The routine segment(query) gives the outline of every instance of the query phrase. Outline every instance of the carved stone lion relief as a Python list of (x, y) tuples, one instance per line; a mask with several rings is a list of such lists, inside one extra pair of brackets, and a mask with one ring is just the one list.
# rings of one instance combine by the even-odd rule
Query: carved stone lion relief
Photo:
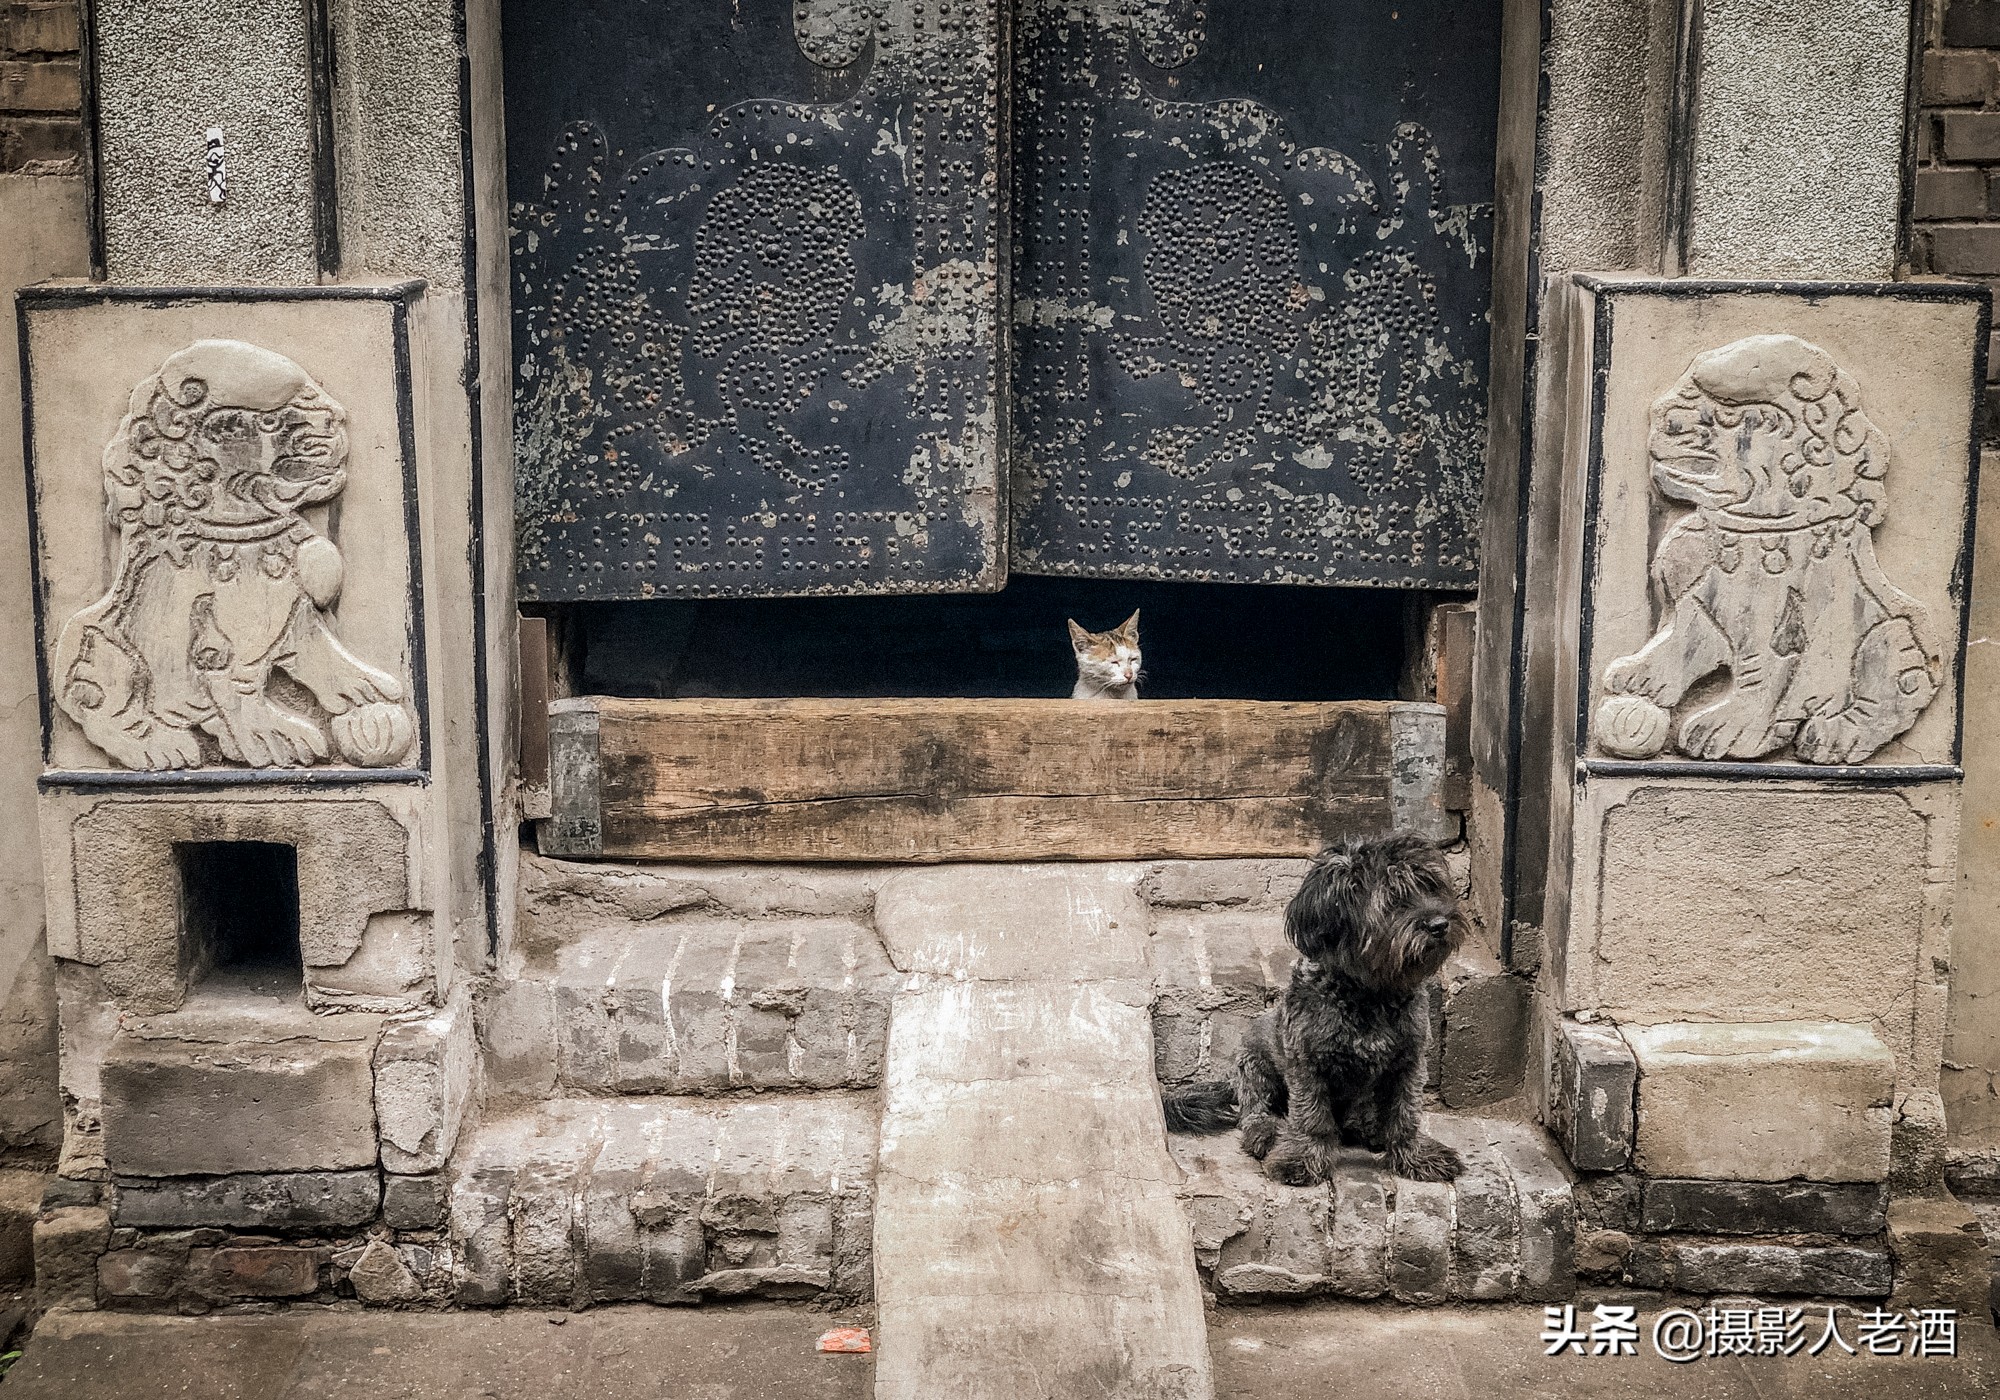
[(302, 509), (334, 499), (346, 485), (347, 413), (292, 359), (246, 342), (213, 339), (187, 345), (137, 386), (102, 461), (108, 516), (119, 537), (115, 576), (105, 595), (67, 620), (58, 639), (53, 674), (55, 701), (94, 744), (125, 769), (170, 771), (221, 761), (261, 768), (309, 767), (335, 758), (364, 767), (392, 766), (412, 750), (416, 719), (398, 679), (356, 657), (337, 638), (328, 612), (342, 591), (343, 563), (337, 546), (302, 517)]
[(1756, 335), (1698, 355), (1677, 384), (1651, 406), (1648, 450), (1653, 488), (1664, 503), (1692, 507), (1658, 540), (1650, 564), (1657, 630), (1639, 652), (1612, 660), (1605, 671), (1594, 731), (1600, 748), (1618, 757), (1650, 759), (1670, 745), (1695, 760), (1756, 759), (1790, 747), (1792, 757), (1811, 764), (1858, 764), (1907, 731), (1936, 696), (1944, 672), (1924, 606), (1889, 582), (1876, 560), (1873, 531), (1884, 519), (1889, 443), (1862, 408), (1858, 385), (1823, 349), (1791, 335)]

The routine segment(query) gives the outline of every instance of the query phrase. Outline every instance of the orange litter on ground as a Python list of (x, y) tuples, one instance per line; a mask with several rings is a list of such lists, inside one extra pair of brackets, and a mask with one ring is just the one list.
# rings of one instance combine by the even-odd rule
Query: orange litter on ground
[(842, 1327), (830, 1329), (820, 1336), (817, 1343), (817, 1350), (822, 1353), (872, 1353), (872, 1345), (869, 1329), (862, 1327)]

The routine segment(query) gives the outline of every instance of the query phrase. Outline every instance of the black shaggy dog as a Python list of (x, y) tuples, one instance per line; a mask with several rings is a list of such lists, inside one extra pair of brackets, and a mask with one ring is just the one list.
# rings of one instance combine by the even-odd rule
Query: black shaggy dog
[(1201, 1082), (1165, 1096), (1166, 1124), (1177, 1132), (1214, 1133), (1240, 1123), (1242, 1145), (1277, 1180), (1300, 1186), (1326, 1180), (1342, 1143), (1383, 1153), (1395, 1174), (1420, 1181), (1452, 1181), (1464, 1167), (1457, 1152), (1420, 1132), (1419, 1109), (1428, 1018), (1421, 992), (1465, 934), (1464, 922), (1445, 863), (1434, 845), (1416, 836), (1400, 835), (1332, 847), (1317, 857), (1286, 911), (1286, 936), (1300, 953), (1277, 1007), (1255, 1020), (1241, 1048), (1233, 1078)]

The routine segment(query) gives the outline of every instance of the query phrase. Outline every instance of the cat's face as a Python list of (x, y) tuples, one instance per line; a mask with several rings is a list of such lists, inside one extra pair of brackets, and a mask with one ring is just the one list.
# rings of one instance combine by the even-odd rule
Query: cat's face
[(1142, 662), (1138, 628), (1139, 614), (1137, 610), (1117, 628), (1103, 633), (1091, 633), (1071, 619), (1068, 624), (1080, 678), (1096, 689), (1107, 690), (1135, 684), (1139, 678)]

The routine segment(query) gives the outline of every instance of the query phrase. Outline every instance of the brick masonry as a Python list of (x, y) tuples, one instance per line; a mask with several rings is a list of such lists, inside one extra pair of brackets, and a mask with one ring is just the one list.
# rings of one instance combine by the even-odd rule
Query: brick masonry
[[(1939, 274), (1984, 281), (2000, 289), (2000, 0), (1919, 0), (1922, 49), (1909, 241), (1910, 268), (1913, 274)], [(1989, 352), (1989, 378), (1982, 436), (1988, 444), (2000, 439), (2000, 355)]]
[(77, 0), (15, 0), (0, 3), (0, 173), (71, 174), (80, 169), (82, 150), (80, 54), (80, 6)]

